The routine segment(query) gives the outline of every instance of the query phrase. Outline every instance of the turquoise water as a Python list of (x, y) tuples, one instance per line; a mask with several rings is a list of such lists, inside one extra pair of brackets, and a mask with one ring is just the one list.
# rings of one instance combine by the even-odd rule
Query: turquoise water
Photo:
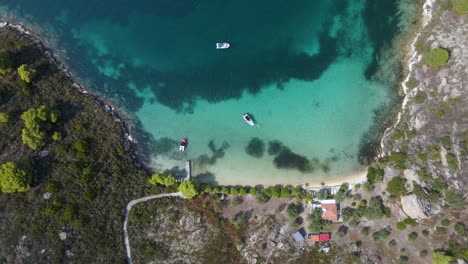
[[(82, 81), (88, 84), (91, 88), (129, 113), (137, 125), (137, 138), (140, 152), (151, 154), (151, 166), (158, 170), (178, 173), (187, 160), (192, 160), (194, 174), (204, 181), (213, 181), (223, 184), (296, 184), (355, 174), (365, 169), (358, 161), (363, 149), (363, 136), (373, 124), (374, 110), (390, 102), (389, 87), (372, 79), (379, 66), (378, 54), (395, 36), (398, 21), (394, 1), (312, 1), (300, 0), (289, 2), (279, 0), (193, 1), (160, 0), (156, 1), (90, 1), (30, 0), (20, 1), (0, 0), (1, 18), (27, 23), (53, 46)], [(246, 124), (241, 117), (244, 112), (250, 113), (258, 124), (253, 127)], [(178, 141), (183, 137), (188, 137), (187, 152), (178, 152)], [(229, 42), (232, 48), (225, 50), (215, 50), (215, 42)], [(250, 152), (245, 150), (254, 137), (257, 144), (252, 144)], [(272, 142), (276, 149), (268, 147)]]

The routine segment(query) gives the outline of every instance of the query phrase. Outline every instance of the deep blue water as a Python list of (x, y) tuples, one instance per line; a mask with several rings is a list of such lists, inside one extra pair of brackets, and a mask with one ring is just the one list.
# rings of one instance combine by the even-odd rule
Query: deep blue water
[[(196, 174), (203, 174), (204, 179), (227, 183), (265, 184), (306, 182), (326, 177), (336, 177), (356, 173), (363, 169), (358, 161), (364, 135), (372, 125), (375, 109), (389, 102), (389, 86), (375, 80), (375, 74), (379, 68), (379, 53), (388, 46), (398, 32), (397, 1), (389, 0), (375, 1), (335, 1), (229, 0), (225, 1), (191, 0), (124, 1), (0, 0), (1, 18), (27, 23), (56, 49), (80, 79), (101, 95), (131, 114), (138, 125), (139, 147), (152, 155), (153, 167), (163, 170), (181, 165), (183, 160), (192, 159)], [(265, 151), (261, 157), (252, 157), (244, 151), (248, 143), (255, 136), (265, 143)], [(250, 112), (261, 125), (253, 128), (247, 127), (241, 118), (242, 112)], [(282, 141), (283, 153), (274, 155), (267, 154), (268, 142)], [(177, 152), (180, 137), (189, 137), (190, 144), (185, 155)], [(220, 51), (214, 48), (215, 42), (229, 42), (232, 48)]]

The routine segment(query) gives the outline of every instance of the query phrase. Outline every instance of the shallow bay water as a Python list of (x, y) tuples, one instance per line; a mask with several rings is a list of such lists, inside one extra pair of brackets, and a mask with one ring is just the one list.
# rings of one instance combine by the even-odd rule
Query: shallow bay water
[[(25, 23), (45, 38), (53, 39), (54, 46), (78, 76), (96, 92), (132, 114), (147, 137), (136, 144), (151, 153), (151, 166), (158, 170), (182, 173), (186, 160), (192, 160), (193, 174), (203, 181), (213, 181), (222, 184), (270, 185), (275, 184), (297, 184), (355, 174), (365, 169), (358, 161), (359, 148), (365, 134), (372, 125), (375, 110), (383, 105), (390, 103), (390, 87), (370, 78), (376, 70), (376, 59), (380, 50), (392, 39), (398, 19), (393, 1), (388, 0), (376, 2), (360, 0), (348, 1), (249, 1), (245, 0), (229, 1), (172, 1), (167, 0), (149, 1), (90, 1), (28, 0), (20, 1), (0, 0), (1, 18)], [(257, 123), (253, 128), (241, 118), (244, 112), (250, 113)], [(189, 140), (185, 153), (178, 152), (178, 142), (183, 136)], [(231, 48), (224, 50), (215, 50), (215, 42), (230, 42)], [(254, 137), (258, 144), (252, 144), (250, 154), (246, 150)], [(379, 17), (371, 11), (386, 8)], [(269, 148), (270, 143), (277, 143), (278, 151)]]

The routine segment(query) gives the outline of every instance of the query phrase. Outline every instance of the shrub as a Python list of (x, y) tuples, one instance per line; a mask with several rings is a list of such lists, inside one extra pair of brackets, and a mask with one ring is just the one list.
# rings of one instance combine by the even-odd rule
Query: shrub
[(90, 149), (90, 144), (84, 139), (80, 139), (76, 141), (73, 146), (74, 146), (75, 150), (79, 152), (80, 153), (87, 153)]
[(251, 187), (249, 190), (249, 193), (252, 195), (257, 195), (258, 191), (255, 187)]
[(347, 226), (343, 225), (339, 227), (335, 234), (339, 237), (342, 238), (347, 234), (348, 228)]
[(364, 182), (363, 187), (364, 189), (367, 193), (371, 193), (373, 191), (374, 187), (374, 185), (372, 185), (372, 184), (368, 182)]
[(390, 247), (393, 247), (397, 245), (397, 241), (394, 239), (393, 239), (389, 241), (388, 244)]
[(384, 216), (385, 216), (385, 208), (381, 199), (377, 197), (373, 197), (369, 200), (369, 204), (367, 208), (365, 208), (364, 215), (368, 220), (381, 218)]
[(453, 258), (445, 254), (445, 252), (433, 252), (432, 259), (432, 263), (435, 264), (449, 264), (452, 259)]
[(221, 191), (222, 193), (227, 195), (228, 193), (229, 195), (230, 191), (228, 187), (224, 186), (221, 188)]
[(238, 189), (235, 187), (231, 187), (229, 193), (232, 195), (238, 195)]
[(409, 89), (415, 88), (418, 84), (417, 80), (413, 78), (409, 79), (406, 83), (406, 87), (411, 88)]
[(270, 200), (269, 195), (268, 197), (265, 193), (261, 192), (257, 194), (256, 199), (258, 203), (263, 204), (267, 202), (268, 202), (269, 198)]
[(460, 15), (467, 14), (468, 12), (468, 0), (451, 0), (452, 9), (458, 14)]
[(419, 91), (415, 97), (414, 98), (415, 103), (420, 104), (424, 103), (424, 101), (425, 101), (427, 97), (425, 93), (420, 91)]
[(405, 223), (402, 221), (398, 222), (397, 221), (396, 228), (399, 230), (405, 230), (406, 228), (406, 227)]
[(368, 236), (369, 232), (370, 227), (369, 229), (369, 227), (365, 227), (363, 228), (362, 228), (360, 232), (362, 236)]
[(241, 197), (236, 197), (233, 199), (232, 200), (231, 204), (235, 207), (241, 204), (243, 201)]
[(52, 138), (54, 141), (58, 141), (62, 139), (62, 137), (61, 133), (57, 132), (54, 132), (52, 136)]
[(18, 72), (20, 79), (26, 82), (26, 83), (30, 83), (36, 71), (34, 70), (36, 69), (31, 68), (27, 65), (25, 64), (23, 64), (18, 67)]
[(405, 185), (407, 180), (405, 178), (399, 177), (393, 177), (388, 183), (387, 187), (387, 191), (391, 194), (397, 196), (401, 196), (405, 194), (406, 194), (407, 191)]
[(185, 180), (179, 185), (178, 189), (186, 199), (191, 199), (197, 195), (198, 195), (198, 192), (194, 182), (191, 180)]
[(427, 229), (423, 229), (425, 230), (422, 230), (422, 234), (426, 237), (430, 236), (429, 235), (429, 231)]
[(3, 112), (0, 112), (0, 123), (7, 123), (9, 120), (9, 115)]
[(411, 241), (416, 241), (418, 237), (418, 236), (417, 232), (413, 232), (408, 235), (408, 240)]
[(446, 232), (446, 228), (442, 227), (438, 227), (440, 226), (436, 227), (436, 233), (439, 235), (446, 235), (447, 231)]
[(428, 251), (427, 250), (423, 250), (422, 252), (421, 250), (419, 256), (422, 258), (426, 258), (428, 254)]
[(384, 171), (384, 170), (380, 168), (375, 166), (370, 166), (367, 173), (367, 181), (372, 184), (374, 184), (382, 180), (383, 179)]
[(203, 191), (205, 193), (211, 193), (213, 190), (212, 186), (208, 184), (209, 185), (206, 185)]
[(30, 185), (32, 181), (31, 173), (24, 169), (20, 167), (14, 162), (8, 162), (0, 165), (0, 190), (4, 193), (22, 192), (26, 191), (30, 189)]
[(446, 219), (444, 219), (441, 221), (441, 225), (445, 227), (446, 227), (450, 225), (450, 220)]
[(454, 227), (455, 232), (459, 235), (462, 236), (465, 234), (465, 224), (462, 222), (458, 222), (460, 223), (456, 223)]
[(291, 192), (288, 187), (283, 187), (281, 188), (280, 197), (283, 198), (287, 198), (291, 196)]
[(247, 194), (247, 190), (243, 187), (239, 188), (239, 194), (242, 195), (246, 195)]
[(390, 161), (391, 161), (400, 169), (405, 169), (406, 167), (405, 163), (406, 163), (407, 158), (407, 154), (404, 152), (392, 152), (390, 156), (389, 157)]
[(391, 230), (388, 228), (384, 228), (378, 231), (373, 233), (373, 240), (383, 240), (387, 239), (390, 235), (391, 234)]
[(451, 207), (457, 209), (463, 208), (464, 204), (464, 202), (463, 195), (454, 190), (449, 190), (445, 195), (445, 197), (450, 206)]
[(56, 185), (52, 183), (48, 183), (46, 186), (46, 192), (50, 193), (54, 193), (58, 191), (58, 189)]
[(449, 58), (449, 53), (447, 49), (441, 48), (435, 48), (437, 49), (433, 49), (428, 52), (424, 54), (424, 59), (426, 64), (431, 67), (435, 69), (439, 69), (446, 64)]
[(5, 74), (11, 72), (12, 68), (11, 70), (12, 64), (8, 54), (4, 52), (0, 52), (0, 74)]
[(330, 221), (322, 219), (322, 210), (319, 208), (315, 208), (312, 213), (308, 217), (309, 223), (310, 223), (309, 227), (309, 231), (312, 232), (320, 232), (323, 228), (328, 227), (331, 223)]
[(446, 159), (448, 164), (451, 169), (456, 171), (458, 169), (459, 165), (459, 163), (457, 157), (453, 153), (449, 153), (446, 155)]
[(414, 226), (418, 225), (417, 224), (416, 220), (413, 219), (409, 217), (403, 220), (403, 221), (406, 225), (410, 225), (414, 227)]
[(402, 264), (407, 264), (409, 260), (409, 257), (405, 255), (400, 255), (399, 263)]
[(296, 218), (302, 211), (303, 210), (302, 205), (301, 203), (292, 203), (288, 206), (287, 211), (287, 213), (290, 218)]
[(296, 187), (291, 190), (291, 194), (297, 197), (300, 196), (301, 192), (301, 188), (297, 187)]

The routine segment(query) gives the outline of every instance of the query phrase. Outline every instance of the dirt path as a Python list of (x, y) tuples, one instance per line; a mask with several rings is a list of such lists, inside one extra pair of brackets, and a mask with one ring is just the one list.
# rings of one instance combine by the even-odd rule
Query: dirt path
[(128, 264), (132, 264), (131, 250), (130, 246), (130, 242), (128, 237), (127, 226), (128, 221), (130, 213), (131, 210), (133, 206), (139, 203), (146, 202), (152, 200), (161, 198), (174, 197), (179, 197), (183, 198), (181, 192), (176, 192), (178, 193), (170, 193), (154, 195), (148, 196), (130, 201), (127, 205), (125, 213), (124, 223), (123, 224), (124, 238)]

